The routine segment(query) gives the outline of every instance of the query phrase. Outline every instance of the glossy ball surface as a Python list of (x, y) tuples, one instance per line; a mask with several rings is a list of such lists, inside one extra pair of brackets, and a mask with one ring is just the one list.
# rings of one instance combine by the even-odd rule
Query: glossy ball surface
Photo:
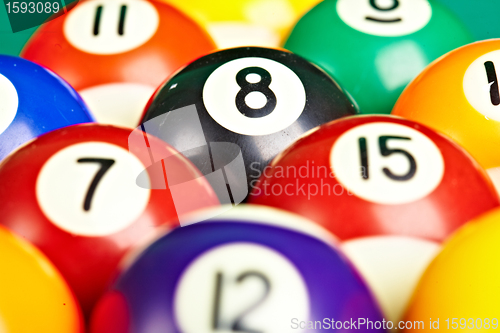
[(445, 245), (443, 249), (430, 265), (421, 280), (415, 293), (411, 304), (407, 312), (405, 320), (425, 320), (426, 325), (430, 317), (434, 321), (439, 320), (439, 331), (448, 331), (453, 328), (457, 329), (476, 330), (489, 328), (493, 329), (499, 326), (498, 318), (500, 314), (500, 306), (497, 301), (500, 295), (497, 279), (500, 269), (497, 262), (500, 251), (500, 209), (495, 209), (473, 220), (458, 231)]
[[(246, 171), (247, 183), (255, 182), (262, 169), (280, 152), (301, 135), (319, 125), (335, 119), (356, 113), (353, 106), (337, 84), (322, 71), (302, 58), (288, 52), (274, 49), (251, 47), (229, 49), (213, 53), (193, 62), (178, 72), (159, 88), (146, 108), (142, 121), (147, 132), (163, 139), (181, 152), (212, 142), (228, 142), (236, 145), (240, 148)], [(191, 151), (189, 158), (205, 173), (211, 166), (201, 152)]]
[(268, 206), (242, 203), (235, 206), (229, 205), (223, 205), (195, 211), (191, 214), (183, 226), (209, 220), (218, 221), (241, 221), (251, 223), (259, 223), (281, 227), (294, 230), (322, 240), (327, 243), (337, 245), (339, 242), (335, 236), (314, 222), (302, 216), (292, 213), (288, 211)]
[(421, 123), (449, 136), (463, 147), (486, 169), (500, 167), (500, 156), (491, 150), (491, 145), (495, 146), (500, 145), (499, 91), (496, 71), (500, 70), (500, 40), (493, 39), (486, 41), (473, 43), (457, 49), (449, 53), (431, 65), (416, 78), (407, 88), (397, 102), (392, 113)]
[[(0, 279), (0, 330), (5, 333), (31, 332), (50, 333), (54, 332), (69, 333), (84, 333), (84, 327), (80, 307), (72, 292), (62, 276), (48, 259), (36, 248), (24, 240), (16, 236), (3, 227), (0, 227), (0, 268), (2, 272)], [(29, 320), (25, 317), (29, 314)]]
[(390, 113), (394, 104), (406, 85), (422, 71), (430, 62), (451, 50), (473, 41), (471, 34), (449, 10), (436, 2), (424, 0), (401, 0), (397, 1), (365, 0), (326, 0), (319, 4), (300, 19), (286, 41), (284, 47), (318, 65), (335, 78), (353, 98), (361, 113)]
[[(54, 263), (74, 290), (84, 310), (88, 314), (94, 303), (108, 285), (119, 261), (126, 251), (155, 234), (160, 226), (168, 228), (178, 225), (182, 213), (218, 204), (214, 192), (189, 161), (161, 141), (141, 132), (101, 125), (80, 125), (54, 131), (38, 138), (11, 155), (0, 167), (0, 202), (1, 224), (33, 243)], [(199, 197), (193, 198), (192, 193), (198, 193)], [(150, 155), (157, 159), (152, 163)]]
[(402, 235), (427, 239), (441, 242), (460, 226), (476, 216), (499, 205), (499, 200), (495, 190), (485, 171), (459, 146), (447, 138), (420, 124), (396, 116), (354, 116), (331, 122), (320, 127), (315, 131), (299, 139), (273, 160), (249, 195), (249, 203), (267, 205), (295, 212), (317, 222), (343, 240), (364, 236), (383, 235)]
[(4, 159), (11, 152), (24, 143), (40, 135), (62, 127), (82, 123), (92, 122), (93, 118), (83, 101), (73, 88), (58, 76), (46, 69), (36, 64), (17, 57), (6, 56), (0, 55), (0, 160)]
[(79, 2), (67, 15), (42, 25), (24, 48), (21, 56), (51, 69), (70, 83), (76, 90), (80, 92), (100, 122), (132, 127), (137, 123), (142, 109), (153, 92), (171, 73), (187, 63), (213, 50), (215, 46), (206, 32), (192, 20), (173, 7), (157, 1), (129, 0), (124, 1), (110, 0), (103, 3), (97, 0)]
[(340, 247), (365, 280), (378, 301), (386, 319), (396, 324), (402, 320), (420, 279), (433, 259), (441, 249), (441, 244), (436, 242), (415, 237), (388, 235), (381, 236), (371, 236), (352, 239), (343, 242)]
[[(150, 327), (163, 331), (174, 332), (209, 332), (215, 328), (222, 330), (294, 332), (300, 323), (325, 318), (335, 318), (338, 322), (360, 317), (382, 321), (380, 311), (359, 276), (335, 247), (316, 238), (288, 229), (265, 224), (226, 220), (217, 222), (204, 222), (176, 229), (157, 240), (136, 257), (118, 279), (114, 287), (100, 302), (95, 311), (91, 327), (91, 333), (109, 332), (108, 327), (121, 327), (125, 329), (110, 331), (116, 333), (131, 330), (138, 333), (147, 332)], [(370, 331), (361, 327), (361, 331)]]
[(219, 49), (242, 46), (256, 46), (277, 47), (296, 21), (311, 8), (318, 3), (318, 0), (270, 0), (265, 1), (257, 0), (213, 0), (209, 2), (202, 0), (192, 0), (188, 2), (180, 0), (163, 0), (180, 9), (201, 24), (212, 35)]

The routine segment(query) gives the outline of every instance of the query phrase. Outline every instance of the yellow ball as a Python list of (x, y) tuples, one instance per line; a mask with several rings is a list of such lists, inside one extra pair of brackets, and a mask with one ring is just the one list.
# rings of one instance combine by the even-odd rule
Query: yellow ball
[(200, 0), (164, 0), (187, 14), (200, 23), (211, 35), (216, 42), (219, 48), (224, 48), (240, 46), (262, 46), (275, 47), (279, 46), (282, 40), (299, 18), (321, 0)]
[(430, 265), (420, 281), (407, 312), (405, 320), (412, 321), (424, 321), (425, 331), (430, 331), (430, 321), (434, 322), (433, 332), (437, 331), (437, 322), (439, 318), (439, 331), (459, 330), (465, 321), (465, 330), (472, 331), (479, 330), (478, 325), (482, 325), (481, 331), (485, 329), (488, 321), (490, 330), (495, 327), (500, 330), (500, 207), (477, 218), (460, 229), (445, 245), (443, 249)]
[(80, 309), (71, 291), (59, 273), (43, 254), (33, 246), (9, 232), (4, 228), (0, 226), (0, 333), (23, 333), (27, 332), (48, 333), (83, 333), (83, 323)]

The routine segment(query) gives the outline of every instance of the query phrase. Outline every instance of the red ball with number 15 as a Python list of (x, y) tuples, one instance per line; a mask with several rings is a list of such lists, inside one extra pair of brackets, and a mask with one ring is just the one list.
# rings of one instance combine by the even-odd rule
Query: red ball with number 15
[(301, 138), (275, 159), (261, 177), (250, 195), (249, 203), (267, 205), (295, 212), (318, 222), (343, 240), (366, 236), (383, 235), (403, 235), (428, 239), (440, 242), (460, 226), (476, 216), (499, 205), (499, 199), (486, 173), (470, 156), (466, 151), (447, 138), (420, 124), (393, 116), (358, 116), (346, 118), (323, 125), (317, 130)]

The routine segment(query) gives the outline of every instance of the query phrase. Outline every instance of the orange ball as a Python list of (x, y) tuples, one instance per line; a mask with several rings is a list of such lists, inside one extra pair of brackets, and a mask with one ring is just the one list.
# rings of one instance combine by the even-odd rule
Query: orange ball
[(424, 124), (451, 137), (467, 150), (486, 169), (500, 167), (500, 155), (490, 148), (500, 146), (500, 101), (497, 71), (500, 75), (500, 39), (494, 39), (466, 45), (454, 50), (437, 60), (424, 70), (403, 92), (393, 110), (392, 114), (401, 116)]
[(40, 333), (84, 333), (82, 316), (79, 306), (73, 294), (60, 274), (42, 253), (29, 243), (16, 236), (3, 227), (0, 228), (0, 332), (7, 333), (35, 332)]

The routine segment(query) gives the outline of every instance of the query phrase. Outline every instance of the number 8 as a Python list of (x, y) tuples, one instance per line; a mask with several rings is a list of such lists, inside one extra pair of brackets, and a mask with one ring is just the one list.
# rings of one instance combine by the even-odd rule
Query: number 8
[[(277, 101), (274, 93), (269, 87), (272, 79), (270, 73), (266, 70), (260, 67), (247, 67), (238, 72), (236, 76), (236, 80), (241, 89), (236, 96), (235, 100), (238, 110), (244, 115), (252, 118), (263, 117), (271, 113), (275, 109)], [(249, 108), (244, 98), (254, 91), (258, 91), (265, 95), (267, 102), (262, 108), (258, 109)], [(260, 81), (253, 83), (247, 81), (247, 74), (256, 74), (260, 76)]]

